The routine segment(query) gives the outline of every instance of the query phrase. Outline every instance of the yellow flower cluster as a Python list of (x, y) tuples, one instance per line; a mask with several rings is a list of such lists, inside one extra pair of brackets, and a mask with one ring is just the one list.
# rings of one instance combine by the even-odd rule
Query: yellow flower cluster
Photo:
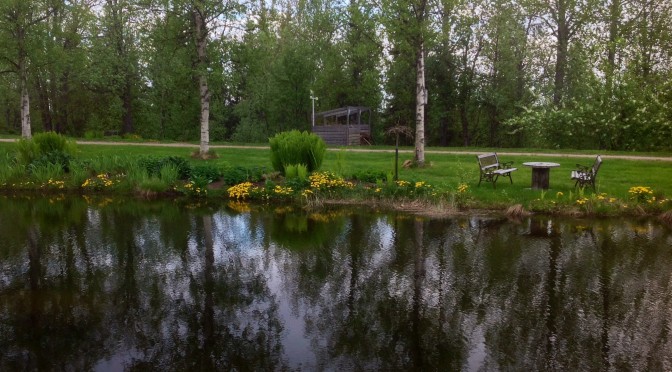
[(457, 190), (459, 194), (462, 194), (467, 192), (469, 188), (468, 184), (462, 183), (460, 185), (459, 183)]
[(309, 189), (306, 189), (302, 191), (301, 196), (305, 198), (307, 198), (314, 193)]
[(234, 198), (238, 200), (244, 200), (250, 196), (250, 192), (254, 190), (255, 186), (250, 182), (245, 182), (233, 186), (227, 189), (230, 198)]
[(332, 173), (328, 172), (317, 172), (309, 176), (310, 183), (310, 187), (315, 190), (325, 190), (341, 188), (353, 188), (354, 186), (353, 182), (346, 181), (341, 178), (336, 176)]
[(636, 197), (642, 195), (652, 195), (653, 191), (648, 187), (642, 186), (634, 186), (636, 187), (631, 187), (628, 191), (628, 192), (631, 196)]
[(278, 185), (276, 185), (273, 192), (274, 192), (274, 194), (282, 196), (289, 196), (293, 193), (293, 189), (290, 187), (286, 187)]
[(411, 184), (407, 181), (403, 180), (400, 180), (396, 181), (397, 186), (402, 187), (406, 187)]
[(51, 179), (50, 178), (45, 186), (53, 188), (64, 189), (65, 187), (64, 181), (60, 181)]
[(184, 185), (184, 188), (187, 193), (198, 195), (203, 195), (207, 194), (207, 189), (196, 186), (196, 185), (192, 180)]
[(588, 198), (584, 197), (581, 198), (576, 200), (576, 204), (580, 206), (585, 205), (589, 200)]
[(628, 191), (631, 199), (637, 202), (645, 202), (652, 203), (656, 198), (652, 196), (654, 192), (649, 187), (643, 186), (633, 186)]
[[(95, 177), (87, 178), (81, 186), (83, 188), (100, 188), (113, 186), (115, 184), (115, 180), (110, 179), (109, 175), (105, 173), (99, 174)], [(116, 183), (120, 182), (116, 179)]]

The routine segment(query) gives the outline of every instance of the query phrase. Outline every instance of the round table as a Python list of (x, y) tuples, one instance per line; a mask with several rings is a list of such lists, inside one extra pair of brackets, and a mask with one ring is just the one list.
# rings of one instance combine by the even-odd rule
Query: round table
[(561, 164), (550, 162), (526, 162), (522, 164), (532, 168), (532, 183), (531, 185), (532, 189), (541, 189), (545, 190), (549, 188), (550, 168), (557, 167)]

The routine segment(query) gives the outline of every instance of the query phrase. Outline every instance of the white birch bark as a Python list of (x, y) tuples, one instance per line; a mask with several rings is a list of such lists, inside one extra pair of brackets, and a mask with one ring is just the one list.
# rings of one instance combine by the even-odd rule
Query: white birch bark
[(209, 114), (210, 94), (208, 85), (207, 74), (206, 47), (208, 31), (202, 7), (198, 6), (194, 6), (194, 19), (195, 25), (198, 62), (199, 85), (200, 105), (200, 140), (199, 155), (204, 156), (209, 150)]
[(26, 68), (22, 67), (20, 69), (21, 100), (21, 119), (22, 137), (27, 138), (32, 138), (31, 128), (30, 107), (30, 102), (27, 84), (27, 80), (26, 73), (24, 70)]
[(425, 130), (424, 126), (425, 120), (425, 106), (427, 102), (427, 93), (425, 81), (424, 42), (421, 42), (416, 60), (416, 121), (415, 144), (415, 161), (418, 166), (424, 166), (425, 160)]

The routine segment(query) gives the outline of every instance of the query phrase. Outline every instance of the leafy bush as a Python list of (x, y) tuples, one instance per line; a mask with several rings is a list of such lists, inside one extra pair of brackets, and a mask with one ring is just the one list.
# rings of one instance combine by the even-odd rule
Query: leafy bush
[(222, 180), (228, 185), (236, 185), (247, 181), (252, 182), (257, 182), (261, 180), (262, 176), (266, 169), (263, 167), (254, 167), (248, 168), (240, 166), (234, 166), (232, 167), (228, 167), (224, 169), (221, 175)]
[(213, 165), (207, 164), (202, 164), (194, 166), (191, 170), (190, 180), (204, 180), (208, 183), (214, 182), (222, 177), (222, 173), (219, 168)]
[(28, 166), (29, 171), (49, 165), (55, 165), (60, 166), (61, 170), (67, 172), (69, 169), (69, 164), (76, 150), (74, 142), (68, 141), (67, 138), (54, 132), (45, 132), (36, 134), (32, 139), (21, 138), (17, 143), (17, 159), (19, 163)]
[(70, 141), (64, 136), (54, 132), (43, 132), (34, 135), (32, 139), (38, 147), (40, 155), (43, 155), (54, 152), (59, 152), (74, 155), (76, 148), (74, 142)]
[(295, 178), (298, 176), (297, 165), (293, 164), (289, 164), (284, 167), (284, 173), (286, 178), (289, 179)]
[(296, 164), (306, 164), (309, 172), (312, 172), (320, 168), (326, 151), (326, 145), (322, 139), (313, 133), (309, 133), (305, 131), (291, 130), (293, 131), (283, 132), (279, 133), (269, 140), (271, 151), (271, 160), (273, 167), (276, 171), (284, 172), (287, 165)]
[(17, 155), (16, 156), (18, 163), (24, 165), (28, 165), (32, 163), (36, 159), (40, 156), (40, 152), (37, 143), (30, 139), (22, 138), (17, 141), (16, 146)]
[(176, 156), (170, 156), (168, 157), (143, 157), (138, 160), (138, 164), (145, 170), (150, 177), (159, 177), (162, 168), (167, 165), (174, 166), (177, 170), (179, 179), (185, 180), (191, 177), (191, 166), (187, 159)]
[(54, 165), (59, 167), (64, 172), (69, 172), (70, 164), (72, 157), (70, 154), (57, 150), (52, 151), (44, 154), (39, 157), (30, 163), (29, 170), (36, 167), (42, 167), (48, 165)]

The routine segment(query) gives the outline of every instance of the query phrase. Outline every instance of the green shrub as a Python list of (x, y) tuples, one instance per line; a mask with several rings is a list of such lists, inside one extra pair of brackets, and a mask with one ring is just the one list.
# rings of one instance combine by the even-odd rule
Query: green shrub
[(162, 168), (166, 165), (173, 165), (177, 170), (179, 179), (185, 180), (189, 178), (191, 174), (191, 165), (185, 158), (176, 156), (170, 156), (168, 157), (142, 157), (136, 161), (147, 173), (151, 177), (159, 177)]
[(69, 164), (76, 151), (75, 143), (67, 140), (67, 138), (54, 132), (44, 132), (34, 135), (32, 139), (21, 138), (17, 143), (17, 160), (22, 164), (27, 166), (32, 165), (36, 168), (42, 167), (47, 164), (59, 165), (63, 171), (67, 172), (69, 168)]
[(192, 167), (191, 172), (190, 179), (194, 180), (198, 179), (207, 181), (207, 183), (210, 183), (220, 179), (222, 177), (222, 173), (219, 168), (213, 165), (209, 164), (200, 164)]
[(36, 159), (40, 156), (40, 152), (37, 143), (30, 139), (22, 138), (17, 141), (16, 146), (17, 155), (16, 156), (18, 162), (23, 165), (26, 166), (32, 163)]
[(240, 166), (235, 166), (231, 167), (227, 167), (222, 171), (221, 176), (222, 180), (228, 185), (236, 185), (247, 181), (252, 182), (258, 182), (262, 180), (262, 177), (266, 170), (266, 168), (262, 167), (254, 167), (248, 168)]
[(284, 170), (285, 177), (288, 179), (296, 178), (298, 174), (297, 167), (297, 165), (293, 164), (287, 164), (289, 165), (285, 165)]
[(57, 150), (52, 151), (44, 154), (39, 157), (31, 162), (29, 168), (39, 167), (47, 165), (55, 165), (60, 167), (63, 172), (69, 172), (70, 164), (72, 157), (70, 154)]
[(40, 155), (43, 155), (54, 152), (58, 152), (74, 155), (76, 151), (76, 146), (74, 142), (70, 141), (63, 135), (53, 132), (42, 132), (34, 135), (32, 139), (37, 145), (39, 150)]
[(271, 151), (271, 160), (273, 167), (276, 171), (284, 172), (287, 165), (296, 164), (306, 164), (309, 172), (312, 172), (320, 168), (326, 151), (326, 145), (320, 137), (314, 134), (303, 131), (293, 130), (279, 133), (269, 140)]

